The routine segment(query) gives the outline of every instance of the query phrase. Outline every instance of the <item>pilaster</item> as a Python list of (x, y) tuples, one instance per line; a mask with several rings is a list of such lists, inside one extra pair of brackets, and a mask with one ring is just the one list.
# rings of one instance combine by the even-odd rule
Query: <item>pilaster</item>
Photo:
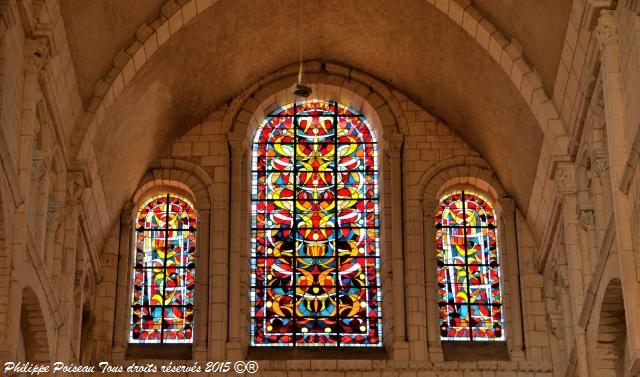
[[(582, 249), (579, 238), (578, 220), (577, 216), (578, 210), (576, 184), (576, 168), (573, 162), (560, 162), (556, 167), (554, 179), (556, 191), (559, 196), (562, 207), (560, 221), (563, 227), (564, 231), (566, 249), (567, 271), (566, 279), (570, 290), (569, 298), (572, 318), (569, 323), (578, 323), (584, 302), (583, 266), (582, 257)], [(574, 339), (568, 339), (567, 344), (570, 346), (575, 344), (575, 350), (577, 358), (577, 369), (580, 375), (588, 376), (587, 353), (584, 341), (584, 329), (577, 328)]]
[(230, 161), (231, 186), (229, 230), (230, 237), (229, 258), (228, 323), (228, 338), (226, 346), (226, 358), (231, 359), (242, 359), (243, 353), (241, 344), (240, 315), (241, 283), (241, 257), (243, 245), (241, 241), (241, 233), (243, 228), (241, 212), (242, 212), (242, 176), (244, 173), (242, 167), (242, 163), (248, 150), (248, 142), (245, 135), (237, 133), (227, 133), (227, 140), (231, 151)]
[[(601, 71), (603, 83), (603, 90), (609, 161), (608, 168), (610, 176), (611, 194), (615, 231), (616, 250), (619, 254), (619, 266), (625, 302), (626, 333), (635, 334), (640, 331), (640, 288), (638, 280), (638, 266), (640, 266), (640, 253), (635, 253), (632, 242), (633, 234), (631, 227), (632, 205), (625, 191), (625, 167), (629, 158), (630, 144), (631, 135), (625, 135), (624, 122), (624, 113), (620, 75), (620, 52), (618, 32), (618, 23), (615, 11), (603, 10), (598, 20), (596, 33), (601, 53)], [(630, 370), (631, 374), (640, 373), (640, 337), (629, 337), (629, 349)]]
[(406, 360), (410, 358), (409, 345), (407, 341), (406, 320), (405, 273), (403, 243), (403, 211), (402, 188), (402, 150), (404, 135), (397, 133), (393, 133), (385, 136), (386, 143), (385, 152), (389, 160), (391, 185), (391, 227), (392, 263), (393, 311), (394, 336), (393, 343), (393, 359), (398, 360)]
[(509, 197), (503, 197), (498, 199), (498, 203), (501, 209), (499, 226), (503, 229), (499, 229), (498, 234), (501, 235), (500, 239), (501, 245), (499, 245), (503, 268), (504, 273), (509, 277), (509, 285), (505, 291), (510, 296), (508, 305), (509, 311), (511, 327), (507, 333), (510, 341), (510, 352), (512, 360), (524, 360), (525, 356), (524, 352), (523, 323), (521, 295), (519, 258), (518, 253), (518, 246), (516, 240), (516, 208), (515, 201)]

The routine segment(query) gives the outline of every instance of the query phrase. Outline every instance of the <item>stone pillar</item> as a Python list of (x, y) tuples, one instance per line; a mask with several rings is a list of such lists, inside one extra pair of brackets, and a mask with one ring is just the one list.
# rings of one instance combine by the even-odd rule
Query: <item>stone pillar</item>
[(226, 359), (241, 359), (243, 352), (241, 348), (240, 319), (240, 299), (247, 296), (241, 292), (241, 254), (246, 251), (242, 242), (241, 232), (245, 232), (241, 214), (242, 208), (242, 177), (245, 173), (242, 168), (242, 163), (248, 148), (246, 136), (236, 133), (228, 133), (227, 138), (231, 153), (230, 176), (230, 213), (229, 224), (230, 228), (229, 261), (228, 317), (228, 337), (226, 349)]
[(597, 234), (597, 239), (601, 240), (604, 238), (609, 219), (608, 215), (613, 214), (612, 201), (612, 187), (609, 164), (608, 154), (606, 150), (597, 150), (593, 152), (591, 163), (592, 161), (592, 166), (591, 170), (593, 174), (595, 182), (601, 194), (600, 200), (596, 200), (595, 205), (596, 213), (600, 215), (602, 219), (597, 219), (600, 223), (598, 227), (601, 234)]
[(46, 270), (50, 277), (53, 277), (53, 268), (54, 256), (56, 248), (55, 246), (56, 234), (62, 218), (64, 214), (64, 208), (62, 203), (53, 200), (48, 202), (47, 214), (46, 237), (44, 249), (44, 256), (43, 260)]
[[(37, 242), (37, 238), (39, 227), (39, 222), (37, 221), (40, 215), (39, 213), (40, 207), (39, 197), (41, 185), (41, 182), (45, 176), (47, 169), (44, 157), (40, 150), (34, 149), (32, 155), (32, 162), (30, 178), (28, 186), (29, 190), (29, 194), (27, 198), (28, 204), (28, 208), (27, 219), (29, 227), (36, 242), (36, 245), (41, 246)], [(38, 247), (38, 251), (42, 251), (42, 247)], [(42, 253), (39, 257), (43, 258)]]
[[(570, 294), (570, 306), (572, 310), (572, 323), (578, 324), (584, 303), (584, 294), (582, 252), (583, 252), (579, 239), (578, 218), (577, 193), (575, 177), (575, 165), (570, 162), (562, 162), (557, 164), (554, 180), (562, 207), (560, 221), (564, 230), (566, 250), (567, 270), (567, 277)], [(587, 353), (585, 341), (585, 329), (576, 327), (575, 339), (568, 339), (569, 348), (575, 345), (577, 360), (577, 367), (580, 376), (588, 376)]]
[(120, 216), (118, 259), (116, 287), (117, 293), (115, 301), (115, 317), (114, 326), (112, 356), (114, 360), (123, 360), (125, 357), (126, 349), (128, 342), (129, 320), (131, 304), (131, 277), (133, 267), (131, 258), (132, 252), (134, 225), (133, 226), (135, 202), (126, 202)]
[[(602, 78), (609, 161), (609, 169), (615, 231), (616, 250), (619, 254), (619, 266), (625, 301), (625, 315), (628, 334), (637, 334), (640, 330), (640, 287), (638, 283), (638, 276), (640, 264), (640, 253), (635, 253), (632, 242), (633, 234), (631, 226), (632, 210), (632, 204), (628, 197), (620, 188), (624, 175), (626, 162), (629, 156), (631, 135), (625, 135), (624, 122), (624, 111), (620, 75), (620, 53), (618, 33), (618, 23), (615, 11), (603, 10), (598, 20), (596, 34), (601, 53), (601, 72)], [(629, 337), (628, 341), (629, 349), (630, 370), (632, 375), (640, 373), (640, 337)]]
[[(558, 268), (556, 284), (555, 290), (556, 289), (561, 310), (560, 316), (564, 335), (564, 352), (563, 359), (568, 363), (570, 363), (572, 357), (572, 353), (575, 348), (576, 342), (576, 334), (575, 332), (576, 328), (573, 316), (572, 304), (570, 298), (570, 292), (571, 288), (568, 281), (568, 275), (565, 255), (561, 265)], [(562, 366), (566, 368), (567, 364)], [(563, 253), (567, 253), (564, 249)]]
[(391, 202), (391, 243), (392, 247), (391, 254), (392, 265), (393, 319), (394, 328), (393, 351), (393, 358), (396, 360), (409, 360), (409, 346), (407, 341), (406, 332), (405, 280), (403, 244), (404, 233), (403, 232), (403, 209), (402, 186), (402, 146), (404, 137), (402, 134), (394, 133), (385, 136), (386, 144), (386, 154), (389, 159), (391, 188), (390, 186)]
[[(39, 79), (44, 74), (44, 70), (50, 60), (50, 50), (47, 38), (26, 38), (25, 43), (25, 58), (24, 63), (25, 67), (24, 94), (22, 112), (22, 126), (20, 136), (21, 145), (33, 145), (30, 149), (21, 150), (19, 159), (20, 179), (20, 187), (22, 192), (30, 194), (27, 198), (28, 220), (30, 226), (35, 229), (37, 214), (37, 198), (39, 191), (39, 180), (44, 174), (46, 168), (44, 158), (37, 145), (32, 144), (37, 141), (35, 136), (40, 126), (37, 117), (37, 108), (39, 85)], [(32, 169), (31, 180), (23, 173)]]
[(209, 274), (209, 256), (211, 252), (210, 243), (210, 225), (211, 211), (207, 209), (198, 210), (198, 203), (195, 203), (198, 217), (198, 223), (196, 253), (198, 256), (195, 273), (196, 281), (196, 294), (194, 306), (194, 340), (192, 353), (194, 360), (207, 360), (207, 333), (209, 324), (208, 311), (209, 296), (207, 279)]
[(599, 255), (598, 251), (597, 237), (595, 229), (595, 209), (586, 207), (588, 208), (578, 208), (578, 212), (577, 216), (581, 231), (580, 236), (581, 243), (583, 250), (588, 251), (589, 261), (588, 265), (586, 262), (583, 264), (584, 268), (583, 272), (585, 285), (591, 281), (593, 274), (593, 272), (597, 264)]
[(77, 262), (78, 242), (82, 235), (79, 224), (80, 205), (81, 197), (85, 187), (83, 178), (81, 173), (68, 173), (68, 182), (67, 200), (65, 212), (65, 223), (64, 227), (65, 231), (62, 266), (60, 277), (60, 295), (58, 299), (63, 318), (63, 322), (59, 332), (57, 347), (58, 352), (56, 360), (67, 362), (72, 361), (75, 354), (73, 350), (73, 332), (76, 325), (74, 320), (74, 299), (76, 280), (76, 268)]
[(503, 272), (509, 279), (509, 285), (503, 290), (510, 296), (508, 304), (509, 315), (511, 318), (511, 328), (505, 331), (511, 342), (510, 346), (511, 360), (524, 360), (523, 319), (521, 296), (521, 289), (519, 276), (520, 270), (519, 266), (518, 247), (516, 240), (516, 210), (515, 201), (508, 197), (498, 198), (498, 203), (501, 208), (501, 216), (499, 216), (499, 227), (498, 232), (500, 245), (498, 245), (503, 267)]
[(425, 200), (423, 203), (423, 239), (425, 256), (424, 257), (424, 266), (426, 285), (427, 344), (429, 356), (429, 360), (433, 362), (443, 362), (444, 360), (440, 337), (440, 328), (438, 315), (439, 309), (437, 298), (438, 286), (437, 288), (436, 257), (435, 243), (436, 237), (435, 227), (436, 199), (431, 197), (429, 201)]

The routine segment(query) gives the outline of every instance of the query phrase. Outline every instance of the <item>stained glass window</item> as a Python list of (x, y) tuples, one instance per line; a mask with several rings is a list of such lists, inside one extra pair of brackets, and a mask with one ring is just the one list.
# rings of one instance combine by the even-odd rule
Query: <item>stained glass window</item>
[(251, 345), (256, 346), (378, 347), (382, 346), (381, 331), (377, 144), (374, 134), (364, 117), (351, 109), (335, 103), (314, 100), (301, 102), (283, 107), (268, 115), (256, 133), (253, 146), (252, 176), (251, 331)]
[(140, 207), (136, 218), (133, 278), (130, 343), (192, 343), (195, 277), (196, 237), (196, 214), (192, 205), (187, 199), (170, 193), (163, 193), (149, 197)]
[(504, 341), (504, 330), (502, 300), (500, 281), (500, 264), (497, 243), (496, 215), (490, 203), (480, 195), (472, 192), (458, 191), (442, 197), (435, 218), (440, 328), (441, 339), (448, 341)]

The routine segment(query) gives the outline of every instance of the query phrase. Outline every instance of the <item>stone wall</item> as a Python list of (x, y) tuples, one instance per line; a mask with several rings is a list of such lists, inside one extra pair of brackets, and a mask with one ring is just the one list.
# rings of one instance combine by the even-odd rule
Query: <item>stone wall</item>
[[(638, 3), (632, 0), (608, 1), (574, 0), (556, 83), (548, 98), (534, 70), (524, 62), (517, 42), (509, 42), (466, 1), (430, 1), (481, 43), (522, 91), (546, 134), (529, 208), (518, 208), (487, 162), (459, 135), (397, 89), (357, 70), (325, 62), (306, 63), (307, 78), (318, 98), (338, 100), (363, 112), (380, 136), (382, 180), (384, 354), (376, 360), (350, 353), (339, 358), (303, 353), (288, 361), (254, 353), (248, 347), (248, 166), (251, 136), (266, 113), (293, 100), (287, 91), (296, 69), (286, 68), (259, 79), (210, 115), (167, 144), (147, 170), (116, 219), (107, 208), (94, 148), (96, 130), (121, 86), (98, 85), (95, 98), (83, 109), (57, 0), (0, 1), (0, 361), (64, 361), (91, 364), (101, 359), (123, 364), (143, 360), (127, 346), (130, 287), (132, 220), (135, 206), (152, 187), (172, 187), (191, 192), (201, 216), (196, 297), (196, 334), (189, 361), (258, 358), (262, 375), (286, 375), (457, 376), (619, 376), (640, 374), (639, 300), (640, 226), (634, 215), (640, 207), (640, 178), (636, 173), (640, 150)], [(464, 358), (462, 348), (442, 347), (437, 330), (432, 218), (437, 194), (447, 187), (462, 185), (491, 194), (499, 207), (508, 360), (494, 360), (482, 343)], [(158, 46), (143, 44), (112, 78), (124, 86), (141, 67), (141, 52)], [(164, 39), (177, 10), (172, 8), (172, 17), (157, 26)], [(148, 41), (157, 40), (155, 34), (142, 30)]]

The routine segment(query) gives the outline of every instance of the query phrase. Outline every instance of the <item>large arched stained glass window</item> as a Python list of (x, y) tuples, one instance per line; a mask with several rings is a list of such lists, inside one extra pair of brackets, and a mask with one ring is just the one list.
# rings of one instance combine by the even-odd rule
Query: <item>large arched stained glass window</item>
[(130, 343), (191, 343), (193, 331), (193, 310), (194, 306), (196, 234), (197, 220), (193, 205), (185, 198), (169, 193), (163, 193), (149, 197), (140, 207), (136, 219), (134, 259)]
[(441, 339), (449, 341), (504, 341), (504, 330), (502, 300), (500, 281), (500, 266), (496, 233), (496, 215), (490, 203), (478, 194), (466, 191), (456, 191), (441, 198), (435, 220), (439, 302)]
[(365, 118), (350, 109), (334, 103), (315, 100), (292, 104), (276, 110), (264, 120), (254, 139), (252, 169), (252, 191), (251, 342), (253, 346), (345, 346), (378, 347), (382, 345), (381, 332), (379, 257), (378, 170), (376, 139)]

